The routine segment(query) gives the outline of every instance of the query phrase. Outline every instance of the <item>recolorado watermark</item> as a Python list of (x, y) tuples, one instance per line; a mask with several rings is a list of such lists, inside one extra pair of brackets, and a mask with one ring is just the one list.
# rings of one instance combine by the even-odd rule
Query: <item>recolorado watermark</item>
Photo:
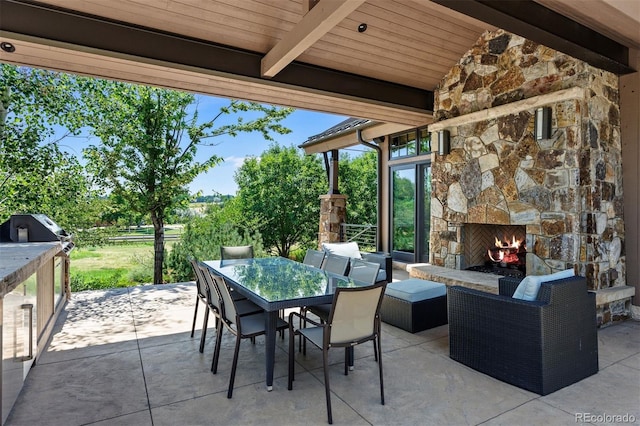
[(575, 413), (575, 419), (576, 423), (636, 423), (636, 417), (632, 414), (627, 413), (625, 414), (609, 414), (605, 413), (601, 414), (597, 414), (584, 412), (582, 413)]

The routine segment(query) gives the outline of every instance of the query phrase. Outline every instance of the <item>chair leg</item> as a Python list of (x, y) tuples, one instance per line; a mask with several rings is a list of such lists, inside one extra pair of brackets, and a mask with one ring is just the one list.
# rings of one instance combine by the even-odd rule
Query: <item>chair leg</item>
[(209, 313), (210, 311), (208, 307), (207, 308), (205, 312), (204, 318), (201, 335), (199, 350), (200, 353), (203, 353), (203, 351), (205, 343), (206, 334), (208, 326), (208, 321)]
[(347, 347), (345, 347), (345, 351), (344, 370), (344, 374), (345, 376), (348, 375), (349, 365), (350, 359), (349, 352), (349, 348)]
[[(288, 371), (288, 390), (292, 390), (292, 386), (294, 379), (295, 370), (294, 363), (294, 358), (295, 334), (293, 331), (293, 327), (289, 327), (289, 348)], [(302, 335), (300, 335), (300, 339), (303, 339)]]
[(231, 374), (230, 378), (228, 391), (227, 398), (231, 400), (232, 396), (234, 385), (236, 370), (238, 360), (239, 350), (241, 340), (240, 336), (236, 336), (236, 341), (233, 360)]
[(374, 355), (374, 359), (377, 363), (378, 361), (378, 357), (377, 346), (376, 339), (373, 340)]
[[(380, 379), (381, 404), (385, 405), (384, 396), (383, 374), (382, 361), (382, 357), (380, 339), (379, 333), (377, 338), (378, 342), (377, 344), (378, 350), (378, 354), (377, 352), (378, 358), (379, 371)], [(374, 341), (375, 343), (375, 338)]]
[(324, 348), (323, 351), (323, 363), (324, 375), (325, 385), (326, 401), (328, 417), (328, 423), (332, 425), (332, 412), (331, 407), (330, 392), (328, 362), (328, 349)]
[(196, 303), (194, 312), (194, 316), (193, 321), (191, 333), (190, 337), (193, 338), (194, 336), (195, 327), (196, 323), (199, 302), (199, 298), (197, 294), (196, 295)]
[[(302, 327), (302, 316), (306, 315), (306, 311), (304, 306), (300, 308), (299, 327), (297, 328), (301, 329)], [(298, 352), (301, 352), (302, 350), (302, 337), (301, 335), (298, 344)]]
[(218, 362), (222, 338), (223, 329), (223, 325), (222, 321), (217, 321), (216, 330), (216, 339), (214, 351), (214, 357), (213, 355), (211, 370), (213, 374), (217, 373)]

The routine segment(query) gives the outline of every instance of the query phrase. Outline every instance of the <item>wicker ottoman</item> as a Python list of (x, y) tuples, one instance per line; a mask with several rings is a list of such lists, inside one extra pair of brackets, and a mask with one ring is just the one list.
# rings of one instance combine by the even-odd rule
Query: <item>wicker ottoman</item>
[(447, 294), (445, 285), (431, 281), (419, 279), (409, 279), (404, 281), (392, 282), (387, 285), (380, 312), (382, 321), (412, 333), (414, 333), (438, 326), (447, 324)]

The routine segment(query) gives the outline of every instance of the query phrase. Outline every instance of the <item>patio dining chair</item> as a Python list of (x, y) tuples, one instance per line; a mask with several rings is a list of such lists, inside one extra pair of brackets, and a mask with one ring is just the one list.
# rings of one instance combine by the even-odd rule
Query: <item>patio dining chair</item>
[[(232, 398), (241, 339), (253, 339), (258, 336), (266, 334), (264, 309), (261, 313), (255, 313), (251, 315), (240, 316), (237, 302), (231, 296), (230, 290), (223, 277), (210, 272), (211, 279), (220, 297), (221, 307), (220, 325), (217, 330), (215, 349), (211, 369), (212, 373), (216, 375), (218, 365), (221, 343), (223, 327), (228, 329), (236, 338), (232, 367), (228, 389), (227, 398)], [(278, 331), (287, 329), (288, 325), (284, 320), (277, 318), (278, 322), (276, 328)]]
[[(348, 277), (355, 281), (357, 281), (371, 285), (376, 282), (380, 266), (379, 264), (365, 261), (360, 259), (351, 258)], [(319, 317), (321, 322), (327, 322), (331, 308), (331, 304), (320, 304), (322, 305), (311, 306), (306, 309)], [(304, 352), (306, 353), (306, 347)]]
[(350, 258), (343, 256), (328, 253), (325, 258), (321, 268), (327, 272), (333, 273), (339, 275), (346, 275), (349, 264)]
[[(221, 319), (221, 311), (220, 296), (213, 281), (212, 276), (218, 276), (206, 266), (199, 262), (197, 266), (205, 286), (204, 286), (208, 310), (206, 311), (202, 330), (199, 351), (201, 354), (203, 352), (208, 324), (209, 311), (214, 313), (214, 325), (219, 335), (221, 332), (215, 319)], [(264, 311), (260, 307), (247, 299), (243, 298), (238, 300), (234, 299), (237, 304), (237, 310), (240, 316), (251, 315)], [(232, 299), (235, 292), (232, 292)]]
[(294, 329), (293, 324), (293, 317), (301, 315), (293, 311), (289, 316), (289, 350), (288, 389), (292, 390), (295, 377), (294, 342), (295, 334), (322, 350), (324, 377), (328, 422), (332, 424), (331, 398), (330, 393), (328, 353), (331, 348), (345, 348), (345, 363), (344, 374), (348, 376), (348, 367), (349, 349), (364, 342), (373, 341), (378, 363), (380, 386), (381, 404), (384, 405), (383, 371), (382, 364), (380, 338), (381, 325), (379, 313), (386, 283), (379, 283), (364, 287), (340, 288), (336, 289), (328, 321), (322, 324), (306, 318), (314, 326)]
[[(190, 258), (189, 261), (191, 265), (195, 275), (196, 289), (196, 301), (195, 305), (193, 323), (190, 337), (193, 338), (194, 336), (196, 321), (197, 319), (198, 309), (200, 302), (204, 303), (207, 307), (206, 285), (200, 269), (197, 262), (194, 258)], [(203, 330), (206, 328), (207, 314), (205, 314), (205, 325), (203, 325)]]
[[(349, 266), (350, 258), (348, 257), (329, 253), (324, 256), (324, 260), (321, 265), (321, 267), (324, 271), (338, 275), (346, 275)], [(302, 327), (302, 323), (307, 315), (307, 311), (310, 311), (319, 316), (320, 316), (317, 312), (323, 313), (324, 319), (326, 319), (330, 308), (330, 304), (325, 305), (322, 305), (306, 307), (307, 306), (301, 307), (300, 312), (301, 316), (300, 321), (300, 327)], [(299, 349), (300, 351), (303, 344), (302, 339), (299, 345)], [(305, 354), (306, 352), (306, 346), (305, 348)]]
[[(370, 285), (375, 283), (377, 278), (378, 272), (380, 268), (379, 264), (351, 258), (350, 261), (350, 265), (348, 277), (355, 281), (358, 281)], [(319, 317), (321, 321), (327, 321), (331, 307), (331, 304), (323, 304), (321, 305), (311, 306), (307, 309)]]
[(323, 262), (325, 257), (325, 252), (311, 249), (308, 249), (305, 254), (303, 261), (303, 263), (312, 266), (316, 268), (321, 268)]

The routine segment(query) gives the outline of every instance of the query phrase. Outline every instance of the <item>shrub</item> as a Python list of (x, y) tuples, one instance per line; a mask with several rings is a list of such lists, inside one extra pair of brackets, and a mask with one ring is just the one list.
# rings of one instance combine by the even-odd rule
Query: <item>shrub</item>
[(229, 222), (225, 222), (220, 211), (214, 211), (206, 216), (193, 218), (185, 224), (181, 240), (175, 243), (166, 257), (165, 264), (169, 282), (178, 282), (194, 280), (192, 268), (188, 259), (192, 257), (200, 260), (207, 260), (220, 259), (220, 246), (253, 245), (255, 257), (262, 257), (266, 255), (260, 234), (251, 235), (247, 232), (243, 232)]
[(130, 283), (125, 276), (125, 269), (108, 269), (106, 270), (99, 270), (88, 272), (71, 273), (70, 278), (70, 283), (71, 291), (74, 292), (89, 290), (94, 290), (107, 289), (119, 287), (125, 287), (131, 284)]
[(128, 280), (134, 283), (139, 284), (144, 284), (153, 283), (153, 267), (145, 264), (141, 264), (129, 270), (127, 276)]

